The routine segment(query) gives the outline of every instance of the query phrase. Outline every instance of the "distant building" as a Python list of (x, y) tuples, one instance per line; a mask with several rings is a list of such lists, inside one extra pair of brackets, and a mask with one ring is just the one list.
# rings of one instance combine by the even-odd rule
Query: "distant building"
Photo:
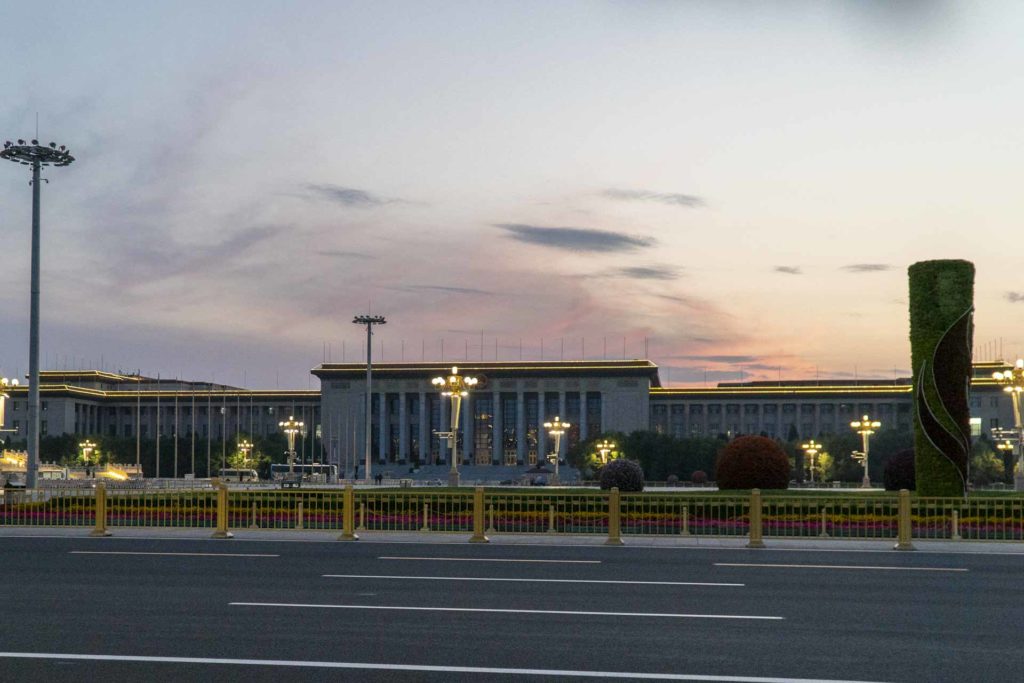
[[(754, 434), (803, 439), (849, 430), (849, 422), (865, 414), (881, 421), (884, 429), (910, 430), (914, 421), (910, 380), (840, 380), (725, 383), (706, 388), (662, 388), (656, 365), (646, 360), (597, 361), (460, 363), (459, 374), (479, 377), (480, 383), (463, 404), (459, 452), (461, 462), (482, 465), (532, 465), (550, 448), (542, 424), (557, 416), (571, 424), (563, 448), (605, 432), (649, 429), (679, 437)], [(41, 372), (41, 434), (151, 438), (155, 436), (233, 441), (239, 434), (268, 435), (279, 431), (278, 423), (291, 415), (307, 424), (307, 433), (297, 441), (296, 449), (304, 459), (338, 463), (340, 471), (351, 471), (364, 455), (365, 364), (324, 364), (310, 371), (320, 380), (321, 390), (256, 391), (204, 382), (188, 382), (93, 371)], [(448, 457), (447, 445), (434, 434), (448, 429), (448, 400), (440, 396), (430, 380), (450, 372), (451, 363), (381, 363), (374, 366), (371, 433), (372, 456), (377, 463), (445, 463)], [(993, 371), (1009, 368), (1004, 362), (975, 363), (970, 399), (974, 435), (1013, 425), (1011, 400), (991, 378)], [(10, 398), (4, 414), (6, 437), (21, 441), (27, 436), (26, 386), (7, 389)]]

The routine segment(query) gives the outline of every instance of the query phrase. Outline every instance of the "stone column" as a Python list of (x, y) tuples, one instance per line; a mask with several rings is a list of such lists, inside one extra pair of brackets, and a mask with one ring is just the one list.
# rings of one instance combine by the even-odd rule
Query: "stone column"
[(428, 412), (429, 406), (426, 392), (420, 391), (418, 395), (419, 420), (418, 424), (419, 444), (419, 462), (422, 464), (428, 463), (432, 445), (429, 427), (429, 416)]
[(550, 419), (546, 412), (546, 392), (542, 390), (538, 392), (538, 437), (537, 452), (538, 464), (543, 464), (547, 462), (546, 458), (548, 449), (548, 434), (543, 424)]
[(386, 392), (382, 392), (378, 394), (379, 408), (378, 441), (378, 461), (381, 463), (386, 463), (387, 459), (388, 433), (388, 414), (386, 396)]
[(527, 424), (525, 412), (525, 394), (521, 389), (517, 394), (516, 434), (517, 462), (520, 466), (526, 462), (527, 452)]
[(409, 456), (409, 431), (407, 401), (407, 392), (399, 392), (399, 419), (400, 423), (399, 436), (399, 450), (398, 457), (400, 462), (404, 463), (408, 462)]
[(460, 451), (459, 456), (462, 463), (474, 464), (475, 460), (474, 435), (475, 427), (475, 421), (473, 418), (473, 409), (472, 392), (470, 395), (462, 399), (462, 404), (461, 409), (462, 413), (461, 418), (463, 426), (463, 447)]
[[(439, 420), (438, 431), (445, 432), (450, 431), (450, 398), (439, 395)], [(439, 459), (449, 465), (450, 451), (448, 447), (448, 440), (438, 437), (431, 438), (439, 438), (440, 444), (438, 453)]]
[(495, 465), (501, 465), (503, 462), (503, 412), (501, 404), (501, 394), (499, 390), (492, 393), (492, 402), (493, 406), (492, 415), (492, 447), (491, 462)]
[[(559, 417), (562, 422), (566, 422), (566, 393), (564, 390), (559, 392), (558, 404), (559, 406)], [(566, 452), (568, 439), (568, 434), (563, 434), (560, 440), (558, 457), (560, 461)]]
[[(587, 441), (588, 437), (587, 392), (581, 389), (580, 394), (580, 426), (579, 433), (581, 443)], [(667, 416), (668, 420), (667, 429), (670, 433), (671, 427), (671, 410), (669, 406)]]

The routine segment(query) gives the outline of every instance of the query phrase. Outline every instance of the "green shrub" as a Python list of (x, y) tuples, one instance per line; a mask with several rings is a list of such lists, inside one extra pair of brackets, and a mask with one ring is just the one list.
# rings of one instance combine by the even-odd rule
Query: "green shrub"
[(600, 489), (607, 490), (616, 487), (622, 492), (641, 492), (644, 488), (644, 473), (638, 462), (621, 458), (609, 462), (601, 470), (599, 476)]
[(719, 489), (787, 489), (790, 477), (790, 466), (788, 457), (782, 448), (772, 439), (760, 436), (742, 436), (734, 439), (725, 445), (719, 453), (716, 468), (716, 479)]

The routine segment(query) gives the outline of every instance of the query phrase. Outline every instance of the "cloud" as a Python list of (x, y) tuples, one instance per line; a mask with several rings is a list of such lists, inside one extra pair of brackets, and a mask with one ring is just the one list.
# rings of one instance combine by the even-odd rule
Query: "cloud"
[(609, 188), (600, 193), (602, 197), (622, 201), (646, 201), (690, 208), (697, 208), (705, 205), (704, 200), (697, 196), (678, 193), (660, 193), (647, 190), (632, 190), (613, 188)]
[(886, 264), (850, 264), (852, 265), (843, 266), (842, 269), (848, 272), (861, 273), (886, 271), (891, 270), (893, 266)]
[(621, 268), (616, 271), (620, 276), (637, 279), (658, 280), (675, 280), (678, 276), (678, 269), (670, 266), (651, 266), (649, 267), (627, 267)]
[(749, 364), (762, 359), (758, 356), (744, 355), (677, 355), (675, 356), (663, 356), (671, 360), (702, 361), (714, 363)]
[(308, 183), (303, 187), (315, 196), (347, 207), (364, 208), (372, 208), (394, 203), (398, 200), (381, 198), (362, 190), (327, 184)]
[(1024, 293), (1018, 292), (1006, 292), (1005, 297), (1009, 302), (1014, 303), (1019, 303), (1024, 302)]
[(495, 292), (472, 288), (447, 286), (431, 285), (410, 285), (406, 288), (413, 290), (426, 290), (460, 294), (493, 296)]
[(318, 255), (336, 258), (353, 259), (377, 259), (380, 257), (364, 253), (335, 250), (325, 250), (316, 252)]
[(583, 252), (624, 252), (652, 246), (657, 243), (653, 238), (630, 235), (619, 232), (585, 228), (561, 227), (548, 227), (519, 224), (496, 224), (495, 226), (509, 233), (511, 238), (522, 242), (572, 251)]
[(782, 273), (792, 275), (799, 275), (803, 273), (799, 267), (792, 266), (774, 266), (774, 272)]

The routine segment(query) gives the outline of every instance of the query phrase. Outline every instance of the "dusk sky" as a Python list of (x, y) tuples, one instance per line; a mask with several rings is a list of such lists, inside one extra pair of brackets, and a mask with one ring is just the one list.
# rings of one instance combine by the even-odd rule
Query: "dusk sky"
[[(1017, 2), (549, 2), (5, 2), (2, 12), (0, 138), (35, 137), (67, 145), (78, 160), (68, 168), (49, 170), (43, 192), (42, 369), (94, 367), (260, 388), (318, 386), (308, 371), (324, 359), (362, 361), (364, 333), (350, 319), (369, 310), (389, 318), (375, 339), (375, 359), (441, 360), (489, 360), (540, 359), (590, 358), (650, 355), (673, 386), (743, 379), (906, 376), (910, 372), (906, 266), (923, 259), (961, 258), (976, 264), (976, 360), (1024, 353), (1024, 283), (1019, 235), (1024, 206), (1024, 4)], [(31, 195), (25, 167), (0, 164), (0, 375), (27, 374)]]

